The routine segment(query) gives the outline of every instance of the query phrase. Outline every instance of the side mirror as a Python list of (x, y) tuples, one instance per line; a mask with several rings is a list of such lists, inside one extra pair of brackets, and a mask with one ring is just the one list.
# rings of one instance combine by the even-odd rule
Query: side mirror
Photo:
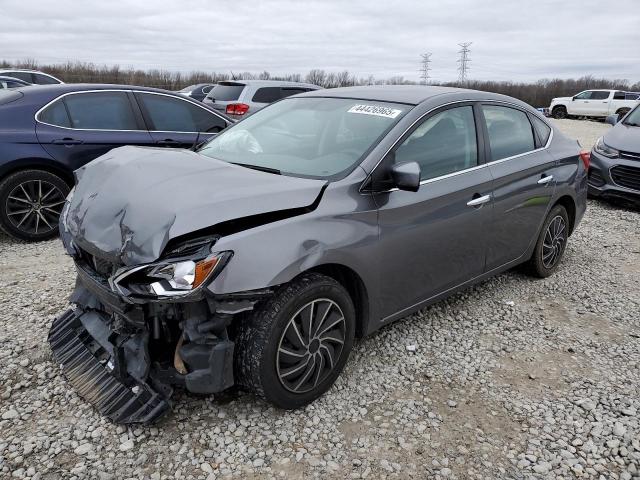
[(420, 186), (420, 178), (421, 170), (420, 165), (416, 162), (405, 162), (407, 163), (394, 164), (391, 170), (391, 176), (396, 187), (400, 190), (416, 192)]
[(617, 114), (613, 114), (606, 117), (605, 123), (615, 126), (618, 123), (619, 119), (619, 115)]

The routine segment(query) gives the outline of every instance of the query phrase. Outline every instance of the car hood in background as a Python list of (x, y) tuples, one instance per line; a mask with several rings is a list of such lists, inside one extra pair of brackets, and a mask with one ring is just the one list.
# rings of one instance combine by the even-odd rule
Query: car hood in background
[(629, 126), (622, 123), (618, 123), (606, 133), (603, 139), (605, 144), (618, 150), (636, 153), (640, 153), (640, 127)]
[(187, 234), (231, 220), (273, 212), (292, 211), (313, 205), (322, 191), (325, 181), (283, 176), (254, 170), (210, 158), (188, 150), (132, 147), (128, 146), (115, 149), (76, 171), (77, 184), (64, 222), (76, 245), (92, 253), (125, 265), (134, 265), (151, 262), (159, 258), (169, 240)]

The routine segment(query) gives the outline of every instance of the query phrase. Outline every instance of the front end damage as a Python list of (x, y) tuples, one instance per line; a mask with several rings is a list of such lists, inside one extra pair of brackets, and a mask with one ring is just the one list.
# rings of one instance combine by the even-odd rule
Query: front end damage
[(175, 387), (196, 393), (207, 394), (220, 392), (234, 385), (233, 364), (234, 344), (227, 332), (234, 316), (252, 309), (254, 304), (270, 292), (265, 290), (215, 298), (207, 289), (201, 289), (183, 297), (149, 298), (134, 294), (112, 281), (120, 275), (121, 267), (75, 246), (68, 236), (63, 234), (63, 242), (74, 259), (77, 272), (76, 286), (70, 300), (72, 306), (54, 320), (49, 336), (53, 357), (77, 392), (101, 413), (115, 423), (151, 423), (171, 409), (170, 399)]

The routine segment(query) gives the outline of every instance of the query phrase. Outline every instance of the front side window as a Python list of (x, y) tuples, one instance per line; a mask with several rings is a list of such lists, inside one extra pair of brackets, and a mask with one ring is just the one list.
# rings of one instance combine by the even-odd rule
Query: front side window
[(122, 130), (137, 130), (138, 128), (135, 116), (127, 94), (123, 92), (91, 92), (68, 95), (63, 99), (68, 111), (72, 128), (79, 129)]
[(227, 124), (223, 119), (209, 111), (186, 100), (165, 95), (147, 94), (137, 94), (144, 112), (148, 120), (150, 130), (156, 131), (179, 132), (205, 132), (214, 133), (223, 130)]
[(448, 109), (425, 120), (401, 145), (395, 152), (395, 163), (416, 162), (421, 166), (421, 180), (430, 179), (476, 166), (478, 162), (477, 143), (473, 109), (470, 105)]
[(491, 159), (495, 161), (531, 151), (535, 149), (534, 137), (531, 124), (526, 114), (522, 111), (509, 107), (490, 105), (484, 105), (482, 108), (486, 124), (491, 152)]
[(574, 97), (574, 99), (579, 100), (586, 100), (590, 99), (593, 92), (591, 91), (584, 91), (586, 92), (582, 92)]
[(355, 168), (362, 158), (399, 120), (409, 110), (409, 106), (383, 102), (333, 98), (290, 98), (268, 106), (223, 132), (198, 151), (202, 154), (225, 161), (293, 176), (313, 178), (324, 178), (338, 176)]

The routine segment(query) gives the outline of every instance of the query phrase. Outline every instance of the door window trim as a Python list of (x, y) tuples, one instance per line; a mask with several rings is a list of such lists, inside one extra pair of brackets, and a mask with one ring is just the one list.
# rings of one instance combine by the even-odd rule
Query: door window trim
[[(360, 194), (383, 193), (387, 193), (400, 190), (396, 187), (393, 188), (374, 192), (365, 189), (366, 185), (371, 181), (373, 175), (390, 153), (401, 140), (405, 139), (408, 132), (413, 131), (424, 118), (445, 107), (450, 107), (451, 105), (470, 104), (474, 106), (474, 115), (476, 119), (476, 135), (478, 135), (478, 123), (479, 119), (476, 113), (477, 109), (481, 109), (481, 104), (494, 104), (502, 106), (508, 106), (522, 111), (528, 113), (523, 107), (508, 101), (496, 100), (460, 100), (449, 102), (435, 107), (422, 114), (407, 127), (398, 137), (381, 157), (374, 167), (361, 184), (358, 190)], [(420, 181), (420, 185), (431, 183), (449, 178), (518, 158), (548, 149), (552, 141), (554, 134), (554, 127), (550, 125), (551, 132), (545, 145), (536, 149), (501, 159), (480, 163), (480, 145), (478, 145), (478, 149), (479, 165), (437, 177)], [(486, 131), (486, 126), (482, 124), (482, 139), (484, 145), (482, 155), (485, 156), (488, 142), (488, 137)], [(483, 116), (481, 121), (485, 122)]]
[[(107, 132), (139, 132), (162, 133), (206, 133), (204, 132), (163, 131), (151, 130), (147, 128), (134, 130), (128, 129), (93, 129), (66, 127), (52, 124), (40, 120), (39, 116), (44, 110), (57, 101), (69, 95), (76, 95), (89, 93), (120, 92), (135, 94), (136, 93), (144, 93), (169, 97), (178, 99), (194, 105), (223, 120), (227, 127), (231, 124), (227, 120), (216, 112), (210, 110), (194, 101), (169, 94), (141, 90), (127, 89), (98, 89), (96, 90), (86, 90), (70, 92), (65, 93), (57, 97), (50, 101), (38, 110), (34, 115), (34, 119), (37, 123), (67, 130), (78, 131)], [(135, 105), (131, 104), (135, 114), (135, 108), (140, 108), (136, 101)], [(127, 99), (131, 102), (131, 98), (127, 95)]]
[(212, 114), (219, 118), (224, 122), (225, 126), (222, 130), (228, 128), (231, 124), (223, 117), (216, 112), (214, 112), (203, 106), (201, 102), (194, 101), (176, 96), (162, 93), (138, 90), (130, 90), (133, 94), (137, 106), (140, 110), (148, 132), (153, 133), (168, 133), (191, 134), (201, 134), (214, 135), (221, 132), (209, 132), (187, 131), (154, 130), (149, 129), (149, 127), (144, 109), (138, 102), (137, 94), (149, 94), (170, 97), (188, 103), (204, 110), (207, 112)]

